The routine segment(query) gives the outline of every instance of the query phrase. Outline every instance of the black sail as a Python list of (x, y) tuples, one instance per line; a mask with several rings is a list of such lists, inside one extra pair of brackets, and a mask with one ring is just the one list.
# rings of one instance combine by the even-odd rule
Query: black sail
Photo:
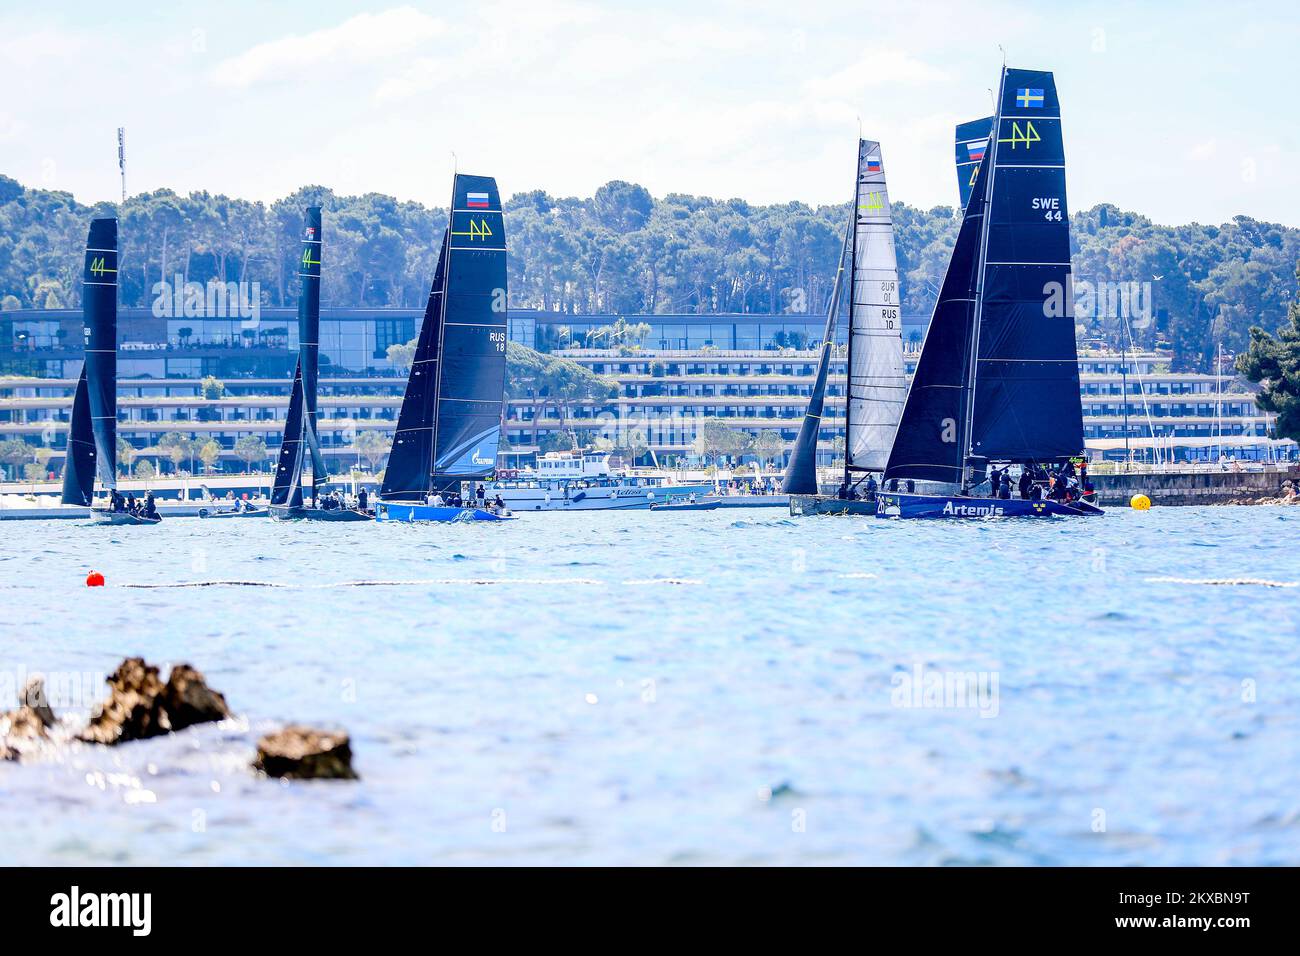
[(426, 311), (381, 492), (383, 499), (420, 500), (432, 490), (452, 487), (461, 481), (485, 478), (494, 472), (504, 404), (507, 328), (506, 259), (503, 214), (494, 178), (457, 174), (454, 181), (450, 218)]
[(818, 438), (821, 426), (831, 356), (833, 351), (843, 278), (850, 241), (851, 227), (846, 233), (838, 269), (833, 284), (823, 341), (814, 382), (803, 421), (783, 478), (782, 492), (788, 494), (816, 494), (818, 490), (816, 471), (816, 455)]
[(983, 205), (981, 185), (987, 177), (986, 163), (976, 179), (976, 196), (963, 219), (919, 357), (883, 477), (954, 483), (960, 483), (964, 464), (965, 438), (964, 434), (979, 258)]
[(384, 474), (380, 497), (393, 500), (421, 501), (430, 489), (434, 423), (436, 411), (436, 385), (447, 250), (449, 236), (445, 230), (440, 254), (420, 331), (390, 454)]
[(299, 258), (300, 295), (298, 304), (299, 350), (289, 408), (282, 439), (271, 502), (278, 505), (302, 506), (303, 501), (301, 483), (306, 453), (312, 456), (313, 489), (328, 478), (317, 439), (317, 411), (320, 289), (322, 237), (321, 211), (319, 207), (307, 207), (304, 216), (302, 246)]
[(1069, 228), (1060, 110), (1052, 72), (1004, 70), (992, 152), (992, 177), (987, 189), (984, 259), (977, 333), (977, 364), (970, 417), (969, 454), (974, 459), (1027, 462), (1059, 460), (1080, 454), (1084, 447), (1071, 272)]
[(460, 174), (455, 177), (449, 235), (434, 436), (433, 474), (435, 482), (449, 483), (489, 477), (495, 470), (504, 403), (507, 347), (507, 271), (503, 213), (495, 178)]
[(64, 504), (89, 506), (92, 501), (97, 456), (91, 422), (90, 404), (86, 369), (83, 365), (74, 396), (70, 431), (63, 480), (62, 500)]
[(302, 453), (304, 442), (303, 418), (304, 404), (301, 356), (296, 365), (290, 401), (281, 443), (271, 500), (271, 504), (301, 507), (303, 502), (301, 483)]
[(993, 120), (992, 116), (957, 124), (955, 135), (955, 158), (961, 209), (964, 211), (968, 205), (980, 164), (988, 151)]
[[(118, 255), (117, 219), (93, 219), (89, 229), (83, 268), (83, 314), (85, 345), (84, 365), (74, 401), (68, 456), (64, 476), (63, 502), (89, 506), (93, 496), (93, 482), (87, 479), (96, 473), (103, 488), (116, 489), (116, 433), (117, 285)], [(95, 468), (88, 467), (91, 459)]]
[(298, 307), (299, 331), (299, 351), (302, 375), (304, 406), (303, 431), (313, 461), (313, 488), (326, 480), (328, 476), (319, 447), (317, 422), (320, 325), (320, 288), (323, 251), (321, 208), (308, 206), (304, 215), (303, 242), (299, 263), (300, 293)]

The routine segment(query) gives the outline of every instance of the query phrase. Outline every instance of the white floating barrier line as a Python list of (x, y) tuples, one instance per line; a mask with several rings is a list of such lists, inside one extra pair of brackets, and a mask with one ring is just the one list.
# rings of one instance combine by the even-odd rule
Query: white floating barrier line
[(698, 585), (704, 583), (696, 579), (654, 578), (652, 579), (636, 579), (626, 580), (622, 582), (624, 585), (633, 586), (663, 584), (680, 585)]
[(1291, 588), (1300, 587), (1300, 582), (1273, 581), (1265, 579), (1244, 578), (1222, 579), (1196, 579), (1172, 577), (1150, 577), (1145, 580), (1150, 583), (1166, 583), (1196, 585), (1225, 586), (1257, 586), (1279, 588)]
[(144, 589), (194, 588), (227, 586), (296, 589), (326, 589), (352, 587), (417, 586), (450, 585), (574, 585), (603, 586), (605, 582), (592, 579), (573, 578), (553, 579), (496, 579), (444, 578), (439, 579), (405, 580), (369, 580), (349, 581), (319, 584), (304, 584), (277, 582), (233, 580), (159, 583), (129, 583), (118, 586), (125, 588)]

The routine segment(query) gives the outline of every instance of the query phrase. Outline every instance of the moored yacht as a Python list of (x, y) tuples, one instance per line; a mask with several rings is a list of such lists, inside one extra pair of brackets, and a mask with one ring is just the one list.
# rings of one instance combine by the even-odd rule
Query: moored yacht
[(538, 459), (536, 468), (513, 472), (498, 472), (497, 480), (487, 485), (488, 495), (498, 495), (512, 511), (645, 509), (657, 504), (713, 493), (709, 482), (678, 482), (665, 475), (640, 475), (611, 472), (608, 453), (586, 451), (582, 452), (549, 452)]

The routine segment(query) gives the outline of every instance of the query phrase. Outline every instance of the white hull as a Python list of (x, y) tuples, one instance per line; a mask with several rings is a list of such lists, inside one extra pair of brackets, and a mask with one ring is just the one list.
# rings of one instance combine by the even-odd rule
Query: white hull
[(618, 510), (648, 509), (651, 504), (661, 504), (671, 500), (685, 500), (692, 494), (703, 496), (712, 490), (709, 485), (701, 483), (697, 485), (659, 486), (591, 486), (583, 488), (568, 488), (567, 496), (564, 489), (488, 486), (488, 496), (499, 495), (513, 512), (553, 511)]

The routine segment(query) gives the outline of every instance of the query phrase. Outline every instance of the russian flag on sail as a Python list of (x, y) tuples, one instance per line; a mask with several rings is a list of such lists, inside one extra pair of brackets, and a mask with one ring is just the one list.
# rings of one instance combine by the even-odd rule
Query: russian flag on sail
[(979, 161), (983, 159), (987, 144), (987, 140), (977, 143), (968, 143), (967, 146), (969, 159), (975, 161)]
[(466, 199), (468, 208), (478, 208), (485, 209), (489, 207), (489, 198), (487, 193), (483, 192), (468, 192)]
[(868, 158), (866, 161), (866, 171), (869, 173), (880, 173), (882, 170), (880, 158)]

